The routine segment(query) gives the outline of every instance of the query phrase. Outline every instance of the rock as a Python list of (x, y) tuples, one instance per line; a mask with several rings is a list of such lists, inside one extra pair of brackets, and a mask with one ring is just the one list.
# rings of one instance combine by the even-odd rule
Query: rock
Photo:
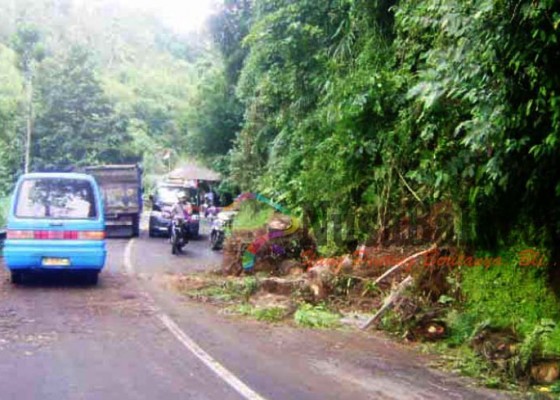
[(292, 221), (290, 217), (285, 215), (275, 215), (272, 220), (268, 223), (268, 228), (272, 230), (281, 231), (288, 229), (292, 224)]
[(291, 268), (288, 275), (291, 276), (300, 276), (304, 274), (305, 273), (305, 269), (301, 266), (299, 266), (297, 267)]
[(352, 257), (350, 255), (346, 255), (338, 265), (336, 269), (336, 273), (339, 274), (350, 274), (353, 272), (353, 268), (354, 264)]
[(301, 264), (298, 261), (290, 259), (289, 259), (282, 261), (278, 269), (278, 273), (281, 275), (292, 275), (291, 271), (295, 268), (297, 269), (298, 268), (302, 270)]
[(536, 364), (531, 367), (531, 376), (534, 382), (541, 384), (549, 384), (557, 380), (560, 376), (560, 367), (558, 361), (544, 361)]
[(290, 296), (294, 290), (302, 286), (304, 282), (301, 278), (296, 280), (293, 279), (279, 278), (272, 277), (263, 279), (259, 283), (259, 287), (261, 291), (274, 294), (286, 296)]
[(309, 283), (309, 287), (313, 293), (316, 300), (322, 300), (326, 298), (332, 290), (331, 284), (333, 276), (332, 269), (337, 263), (336, 259), (322, 259), (315, 263), (313, 267), (307, 272), (307, 278)]

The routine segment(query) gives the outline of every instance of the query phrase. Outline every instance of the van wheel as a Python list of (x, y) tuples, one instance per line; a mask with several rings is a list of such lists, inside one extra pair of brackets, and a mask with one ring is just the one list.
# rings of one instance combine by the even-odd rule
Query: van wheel
[(20, 271), (12, 271), (11, 274), (11, 282), (14, 284), (18, 285), (22, 283), (23, 281), (23, 273)]
[(99, 273), (96, 271), (89, 271), (85, 273), (84, 279), (86, 284), (89, 285), (94, 286), (98, 284), (99, 277)]

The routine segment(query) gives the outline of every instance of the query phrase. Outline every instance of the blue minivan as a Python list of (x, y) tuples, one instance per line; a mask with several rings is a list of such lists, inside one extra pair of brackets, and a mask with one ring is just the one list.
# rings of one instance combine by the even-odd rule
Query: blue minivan
[(30, 173), (22, 176), (17, 182), (8, 216), (7, 229), (7, 237), (4, 247), (4, 258), (6, 266), (11, 272), (12, 283), (21, 283), (23, 274), (36, 271), (72, 271), (81, 273), (90, 285), (98, 282), (98, 275), (104, 266), (106, 257), (103, 204), (99, 189), (93, 177), (85, 174), (69, 173)]

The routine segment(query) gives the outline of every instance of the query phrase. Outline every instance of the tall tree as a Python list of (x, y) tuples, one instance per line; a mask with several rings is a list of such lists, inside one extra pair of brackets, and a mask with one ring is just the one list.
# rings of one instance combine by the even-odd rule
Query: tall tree
[(128, 156), (121, 153), (120, 149), (126, 139), (126, 121), (114, 112), (113, 106), (106, 97), (96, 76), (91, 55), (84, 47), (74, 46), (61, 58), (52, 58), (45, 63), (39, 83), (39, 95), (42, 106), (36, 121), (36, 133), (37, 139), (34, 144), (34, 167), (42, 169), (62, 169), (70, 167), (101, 162), (120, 162)]

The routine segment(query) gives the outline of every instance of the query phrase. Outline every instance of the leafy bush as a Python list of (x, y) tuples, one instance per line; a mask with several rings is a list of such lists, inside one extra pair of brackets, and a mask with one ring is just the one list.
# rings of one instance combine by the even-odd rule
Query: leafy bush
[(451, 310), (446, 317), (446, 322), (449, 329), (449, 336), (447, 340), (447, 343), (452, 346), (460, 345), (466, 342), (473, 334), (477, 325), (475, 317), (471, 314), (465, 313), (461, 313), (456, 310)]
[(311, 328), (331, 328), (340, 326), (340, 316), (327, 309), (325, 305), (320, 305), (314, 306), (307, 303), (302, 303), (295, 313), (294, 318), (295, 322), (299, 325)]
[(545, 357), (560, 357), (560, 326), (556, 325), (542, 340), (542, 355)]
[(235, 311), (240, 314), (250, 316), (260, 321), (263, 321), (271, 323), (280, 321), (286, 317), (286, 309), (279, 307), (270, 307), (262, 308), (254, 307), (248, 304), (243, 304), (237, 307), (236, 307)]
[(6, 225), (7, 219), (8, 208), (9, 208), (10, 199), (6, 197), (7, 198), (0, 198), (0, 228), (4, 227)]

